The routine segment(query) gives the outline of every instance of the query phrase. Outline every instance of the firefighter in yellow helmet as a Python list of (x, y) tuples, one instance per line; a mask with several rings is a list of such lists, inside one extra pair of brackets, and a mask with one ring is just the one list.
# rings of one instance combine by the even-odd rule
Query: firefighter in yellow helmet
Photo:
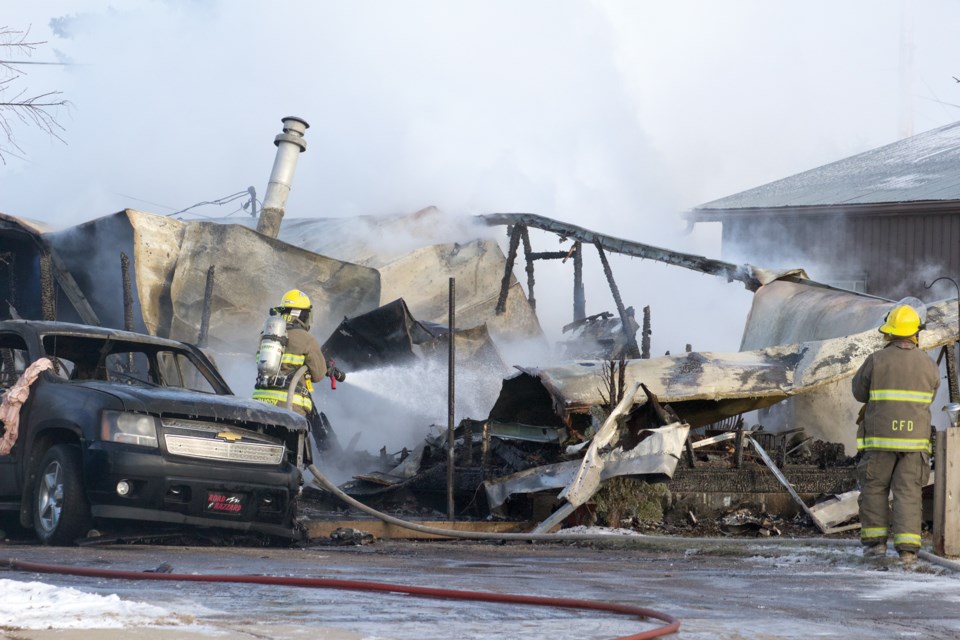
[[(885, 337), (888, 344), (866, 358), (852, 380), (853, 395), (858, 401), (866, 403), (857, 432), (857, 448), (862, 455), (857, 468), (860, 487), (859, 507), (861, 526), (860, 538), (866, 556), (886, 556), (887, 540), (891, 533), (894, 546), (905, 565), (914, 562), (921, 543), (922, 489), (929, 477), (931, 422), (930, 406), (939, 385), (939, 370), (930, 357), (918, 347), (918, 335), (922, 327), (920, 316), (913, 307), (904, 304), (891, 309), (879, 330)], [(889, 516), (889, 494), (893, 495), (892, 522)]]
[[(312, 312), (312, 305), (308, 296), (300, 290), (294, 289), (284, 294), (279, 305), (270, 310), (271, 316), (280, 315), (286, 322), (286, 342), (280, 362), (279, 375), (267, 377), (259, 376), (252, 398), (275, 405), (285, 406), (288, 396), (288, 387), (292, 377), (301, 366), (307, 366), (307, 371), (293, 392), (292, 409), (310, 420), (316, 438), (314, 421), (319, 419), (312, 400), (313, 383), (328, 374), (328, 367), (318, 342), (309, 332)], [(318, 441), (318, 447), (324, 444)]]

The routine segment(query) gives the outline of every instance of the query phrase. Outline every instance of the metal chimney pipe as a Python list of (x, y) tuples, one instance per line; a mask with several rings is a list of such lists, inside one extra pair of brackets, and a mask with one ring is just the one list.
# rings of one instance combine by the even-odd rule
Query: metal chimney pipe
[(277, 151), (267, 188), (257, 227), (258, 232), (271, 237), (277, 238), (284, 211), (299, 154), (306, 150), (305, 132), (309, 125), (304, 119), (290, 116), (282, 119), (283, 133), (277, 135), (274, 141)]

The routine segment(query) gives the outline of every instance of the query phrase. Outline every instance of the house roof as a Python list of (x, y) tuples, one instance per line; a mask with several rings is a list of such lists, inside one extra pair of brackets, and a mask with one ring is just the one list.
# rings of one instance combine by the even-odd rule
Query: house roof
[(931, 203), (940, 205), (952, 201), (960, 202), (960, 121), (745, 191), (703, 204), (693, 209), (686, 217), (695, 221), (717, 220), (726, 212), (806, 207), (854, 210), (898, 203)]

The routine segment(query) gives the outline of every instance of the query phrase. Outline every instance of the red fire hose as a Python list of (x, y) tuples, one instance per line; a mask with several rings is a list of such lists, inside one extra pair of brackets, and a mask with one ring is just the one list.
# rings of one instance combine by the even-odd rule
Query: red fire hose
[(90, 568), (38, 563), (8, 559), (0, 561), (0, 565), (17, 571), (60, 574), (113, 579), (243, 583), (315, 588), (401, 593), (419, 597), (450, 599), (602, 611), (664, 621), (666, 625), (631, 635), (619, 637), (615, 640), (643, 640), (657, 638), (674, 633), (680, 628), (680, 622), (671, 616), (646, 608), (630, 605), (569, 598), (561, 598), (455, 590), (430, 587), (419, 587), (377, 582), (320, 578), (305, 578), (249, 575), (204, 575), (142, 572)]

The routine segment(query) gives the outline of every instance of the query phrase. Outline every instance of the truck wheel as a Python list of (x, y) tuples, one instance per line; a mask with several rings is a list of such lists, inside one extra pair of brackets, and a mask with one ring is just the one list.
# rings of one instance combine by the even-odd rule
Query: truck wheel
[(85, 534), (89, 527), (90, 509), (83, 491), (81, 476), (80, 453), (76, 446), (61, 444), (50, 448), (41, 462), (34, 491), (34, 529), (41, 542), (47, 545), (71, 545), (78, 538)]

